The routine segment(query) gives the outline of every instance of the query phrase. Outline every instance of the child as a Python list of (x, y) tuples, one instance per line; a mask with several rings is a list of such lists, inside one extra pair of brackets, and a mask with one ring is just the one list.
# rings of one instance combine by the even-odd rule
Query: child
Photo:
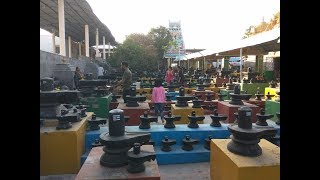
[(165, 90), (162, 86), (162, 81), (161, 79), (157, 79), (156, 78), (154, 87), (152, 91), (152, 97), (151, 99), (154, 104), (155, 113), (155, 117), (156, 115), (157, 117), (159, 112), (161, 119), (162, 123), (164, 123), (164, 115), (163, 110), (164, 112), (165, 95)]

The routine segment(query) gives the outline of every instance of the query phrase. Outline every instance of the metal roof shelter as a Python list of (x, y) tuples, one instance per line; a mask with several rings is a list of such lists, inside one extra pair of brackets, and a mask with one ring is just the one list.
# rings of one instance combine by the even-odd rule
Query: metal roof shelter
[(213, 55), (214, 56), (219, 53), (219, 56), (239, 56), (239, 52), (242, 47), (242, 55), (262, 54), (266, 54), (271, 51), (279, 51), (280, 49), (280, 41), (279, 43), (280, 35), (280, 28), (275, 28), (275, 29), (261, 33), (239, 41), (229, 42), (231, 43), (227, 46), (214, 49), (208, 49), (201, 51), (198, 53), (194, 53), (187, 55), (188, 59), (196, 58), (201, 57)]
[[(96, 34), (96, 30), (98, 27), (99, 35), (99, 42), (103, 42), (103, 36), (105, 36), (105, 41), (110, 43), (112, 45), (116, 45), (115, 39), (106, 25), (101, 22), (93, 12), (92, 9), (86, 0), (64, 0), (64, 6), (65, 28), (65, 37), (69, 36), (75, 41), (82, 42), (85, 38), (85, 25), (88, 25), (89, 29), (89, 46), (95, 45)], [(58, 0), (40, 0), (40, 28), (44, 29), (50, 32), (55, 31), (56, 33), (59, 32), (58, 5)]]

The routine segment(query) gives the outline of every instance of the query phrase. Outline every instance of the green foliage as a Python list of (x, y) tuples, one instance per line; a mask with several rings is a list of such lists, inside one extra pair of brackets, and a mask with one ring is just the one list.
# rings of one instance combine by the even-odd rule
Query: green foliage
[(147, 35), (136, 33), (130, 34), (123, 43), (118, 46), (115, 50), (113, 54), (110, 58), (110, 64), (114, 67), (119, 67), (122, 61), (127, 61), (131, 69), (138, 71), (153, 71), (157, 70), (159, 63), (164, 63), (163, 57), (164, 51), (164, 47), (168, 44), (171, 39), (170, 33), (165, 27), (161, 26), (158, 28), (152, 28)]

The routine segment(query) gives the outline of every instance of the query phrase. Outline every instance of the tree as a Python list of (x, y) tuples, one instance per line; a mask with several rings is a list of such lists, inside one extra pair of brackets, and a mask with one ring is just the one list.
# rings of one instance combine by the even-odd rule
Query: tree
[(143, 34), (134, 33), (127, 36), (127, 37), (125, 41), (116, 49), (114, 54), (113, 55), (110, 60), (111, 65), (115, 66), (116, 67), (120, 65), (121, 61), (127, 61), (132, 69), (136, 71), (153, 71), (157, 69), (156, 55), (156, 49), (153, 44), (153, 40), (149, 37)]
[(153, 44), (156, 49), (156, 54), (157, 52), (156, 58), (157, 56), (157, 62), (158, 62), (164, 67), (165, 60), (164, 62), (163, 57), (163, 56), (168, 47), (169, 42), (172, 41), (172, 37), (169, 30), (166, 27), (160, 26), (156, 28), (153, 28), (149, 31), (148, 36), (153, 40)]

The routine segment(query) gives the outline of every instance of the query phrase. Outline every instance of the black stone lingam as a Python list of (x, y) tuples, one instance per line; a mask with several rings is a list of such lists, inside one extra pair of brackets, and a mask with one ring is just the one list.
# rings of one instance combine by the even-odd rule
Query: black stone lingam
[(215, 93), (206, 93), (206, 101), (211, 101), (215, 99), (214, 94)]
[(119, 109), (114, 109), (109, 112), (109, 132), (107, 132), (100, 134), (100, 141), (104, 146), (103, 150), (104, 154), (100, 158), (100, 163), (102, 166), (113, 167), (120, 167), (128, 164), (128, 150), (136, 143), (142, 143), (140, 144), (147, 143), (150, 139), (150, 133), (125, 133), (125, 120), (123, 110)]
[(80, 112), (80, 117), (82, 118), (87, 116), (86, 111), (89, 106), (87, 105), (79, 104), (75, 106)]
[(83, 80), (80, 80), (79, 83), (79, 90), (81, 94), (82, 97), (95, 96), (99, 96), (106, 95), (110, 93), (109, 89), (111, 88), (109, 87), (107, 87), (108, 80), (104, 79), (92, 79), (92, 73), (88, 73), (87, 75), (88, 77)]
[(179, 89), (179, 94), (180, 95), (176, 96), (177, 101), (175, 105), (178, 107), (187, 107), (188, 105), (187, 101), (188, 103), (188, 101), (193, 99), (196, 97), (194, 96), (185, 96), (184, 88), (182, 85)]
[(276, 115), (278, 119), (276, 122), (276, 124), (280, 126), (280, 112), (276, 112)]
[(95, 141), (91, 144), (91, 148), (96, 147), (103, 146), (100, 142), (100, 140), (99, 139), (95, 139)]
[(100, 128), (99, 124), (105, 124), (107, 120), (106, 118), (100, 118), (95, 115), (97, 114), (92, 114), (92, 118), (88, 120), (88, 126), (87, 130), (90, 131), (99, 130)]
[(280, 90), (279, 90), (277, 91), (276, 92), (277, 96), (275, 100), (275, 101), (280, 102)]
[(228, 143), (227, 148), (229, 151), (239, 155), (248, 156), (252, 157), (259, 156), (262, 154), (262, 150), (258, 143), (260, 142), (260, 138), (263, 136), (264, 137), (268, 136), (272, 137), (276, 135), (277, 131), (275, 128), (267, 126), (268, 127), (263, 127), (255, 128), (257, 127), (252, 127), (252, 122), (251, 117), (252, 112), (251, 108), (250, 108), (246, 106), (241, 106), (238, 110), (239, 117), (237, 125), (229, 125), (228, 128), (232, 135), (230, 136), (232, 140)]
[(218, 98), (219, 96), (218, 101), (224, 101), (223, 98), (224, 97), (228, 96), (226, 95), (228, 94), (221, 94), (219, 89)]
[(272, 88), (276, 88), (277, 83), (275, 81), (271, 80), (270, 84), (269, 82), (269, 87)]
[(168, 102), (172, 100), (170, 99), (174, 96), (170, 94), (166, 94), (165, 97), (166, 97), (166, 101), (168, 101)]
[[(42, 78), (40, 81), (40, 118), (49, 119), (54, 119), (61, 116), (61, 110), (67, 110), (67, 108), (61, 104), (76, 104), (79, 102), (80, 98), (80, 92), (76, 90), (64, 90), (58, 91), (54, 90), (54, 86), (53, 84), (54, 82), (52, 78)], [(73, 114), (72, 110), (70, 113)]]
[(210, 145), (211, 139), (213, 139), (211, 135), (208, 135), (207, 139), (206, 137), (205, 139), (204, 148), (208, 150), (210, 150)]
[(168, 90), (168, 92), (175, 92), (175, 88), (176, 88), (180, 87), (177, 85), (173, 85), (175, 84), (171, 81), (170, 81), (168, 86), (167, 84)]
[(188, 127), (191, 128), (198, 128), (199, 126), (197, 123), (197, 121), (201, 121), (205, 119), (205, 116), (196, 116), (196, 115), (195, 111), (192, 111), (190, 116), (189, 114), (188, 116), (189, 122)]
[(255, 100), (260, 101), (261, 101), (261, 97), (265, 96), (263, 95), (265, 94), (260, 94), (260, 91), (257, 91), (255, 95), (256, 96)]
[(200, 141), (196, 139), (192, 139), (191, 140), (190, 135), (186, 135), (184, 139), (183, 140), (183, 144), (182, 149), (186, 151), (190, 151), (193, 150), (193, 144), (196, 144)]
[(148, 112), (146, 110), (143, 115), (140, 116), (140, 120), (141, 122), (139, 126), (139, 129), (150, 129), (150, 122), (157, 122), (158, 117), (156, 116), (148, 116)]
[(57, 125), (56, 130), (67, 129), (68, 129), (72, 127), (72, 123), (62, 116), (61, 117), (57, 117), (58, 121), (58, 127)]
[(111, 98), (112, 98), (111, 102), (118, 102), (117, 99), (118, 99), (122, 96), (120, 95), (118, 95), (112, 94)]
[(276, 95), (271, 95), (269, 91), (266, 96), (267, 98), (267, 100), (271, 100), (273, 99), (270, 99)]
[(129, 95), (126, 96), (127, 100), (126, 106), (129, 107), (137, 107), (139, 106), (138, 101), (140, 102), (144, 102), (146, 100), (146, 96), (144, 95), (136, 95), (136, 87), (132, 86), (130, 89)]
[(238, 112), (235, 112), (234, 115), (235, 115), (235, 119), (233, 123), (234, 124), (238, 124), (238, 119), (239, 115), (238, 117)]
[(234, 93), (230, 93), (231, 99), (229, 102), (229, 104), (236, 105), (244, 105), (243, 101), (241, 101), (249, 96), (251, 97), (253, 95), (249, 94), (240, 94), (240, 86), (239, 88), (240, 84), (239, 86), (238, 84), (234, 86)]
[(265, 114), (265, 110), (262, 108), (261, 107), (260, 111), (261, 112), (256, 114), (257, 118), (257, 120), (255, 124), (259, 126), (268, 126), (268, 122), (267, 124), (266, 120), (271, 118), (275, 116), (271, 114)]
[(222, 87), (227, 87), (227, 86), (226, 82), (223, 82), (222, 85)]
[(168, 136), (164, 136), (166, 137), (162, 140), (162, 146), (161, 150), (166, 152), (170, 152), (171, 151), (171, 147), (169, 146), (176, 144), (176, 140), (174, 139), (169, 139)]
[(213, 115), (210, 115), (210, 116), (212, 120), (211, 124), (210, 125), (210, 126), (215, 127), (221, 127), (221, 123), (218, 121), (225, 121), (228, 117), (226, 115), (220, 114), (217, 113), (217, 109), (214, 109), (213, 111)]
[(233, 80), (230, 76), (229, 78), (229, 82), (230, 83), (226, 84), (226, 90), (234, 90), (235, 83), (234, 85)]
[(197, 96), (196, 98), (192, 100), (193, 104), (192, 108), (201, 108), (201, 104), (203, 103), (203, 100), (199, 99), (198, 98)]
[(176, 121), (180, 121), (181, 117), (180, 115), (172, 115), (171, 111), (169, 111), (167, 116), (166, 114), (164, 117), (164, 118), (166, 121), (164, 127), (165, 128), (175, 128), (175, 124), (172, 122)]
[(128, 164), (127, 171), (131, 173), (139, 173), (145, 171), (145, 167), (144, 162), (148, 161), (155, 160), (156, 156), (155, 152), (152, 152), (141, 150), (141, 144), (139, 143), (134, 143), (133, 148), (133, 150), (130, 150), (128, 153)]
[(243, 96), (245, 94), (247, 96), (244, 96), (243, 100), (249, 101), (252, 96), (252, 95), (247, 93), (247, 91), (244, 91), (244, 92)]
[(196, 91), (205, 91), (204, 87), (207, 87), (211, 85), (209, 84), (204, 84), (204, 79), (200, 77), (198, 80), (199, 83), (195, 85), (197, 85), (197, 87)]

